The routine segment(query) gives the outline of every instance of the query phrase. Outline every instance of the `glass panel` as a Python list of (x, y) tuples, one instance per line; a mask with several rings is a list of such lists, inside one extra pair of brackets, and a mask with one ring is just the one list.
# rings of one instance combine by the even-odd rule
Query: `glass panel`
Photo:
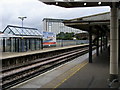
[(18, 50), (17, 47), (18, 43), (17, 42), (17, 38), (15, 38), (15, 45), (14, 49), (15, 47), (15, 52), (19, 51)]
[(26, 47), (27, 49), (26, 44), (26, 39), (23, 39), (23, 43), (24, 47), (23, 45), (24, 51), (26, 51)]
[(40, 48), (40, 43), (39, 39), (36, 39), (36, 49), (39, 50)]
[(27, 29), (22, 29), (24, 33), (23, 35), (27, 35), (26, 30)]
[(20, 33), (20, 35), (26, 35), (23, 30), (22, 28), (16, 28)]
[(15, 52), (15, 38), (11, 38), (11, 52)]
[(41, 33), (37, 30), (34, 31), (38, 34), (36, 35), (41, 35)]
[(30, 35), (29, 34), (25, 28), (24, 31), (26, 34), (26, 35)]
[(36, 30), (39, 35), (41, 35), (40, 31), (38, 31)]
[(29, 35), (27, 31), (25, 30), (27, 29), (23, 29), (24, 35)]
[(30, 29), (29, 29), (32, 33), (32, 35), (36, 35), (35, 34), (34, 30)]
[(32, 35), (36, 35), (35, 31), (34, 30), (30, 30), (32, 33)]
[(35, 50), (35, 44), (34, 39), (31, 39), (31, 49), (34, 50)]
[(26, 29), (26, 31), (28, 35), (33, 35), (31, 34), (29, 29)]
[(32, 35), (31, 31), (29, 30), (31, 29), (26, 29), (26, 33), (27, 31), (28, 35)]
[(22, 30), (19, 28), (15, 28), (19, 31), (20, 35), (22, 34)]
[(11, 31), (8, 27), (4, 32), (4, 33), (8, 33), (7, 34)]
[(10, 34), (14, 34), (11, 30), (9, 33)]
[(3, 38), (0, 38), (0, 52), (3, 52)]
[(23, 50), (24, 52), (26, 48), (25, 42), (25, 39), (22, 39), (23, 43), (23, 48), (22, 46)]
[(16, 42), (16, 49), (18, 53), (20, 51), (19, 46), (20, 48), (19, 44), (20, 46), (20, 39), (18, 38)]
[(31, 50), (31, 39), (29, 39), (29, 50)]
[(37, 30), (34, 30), (36, 36), (37, 35), (39, 34), (35, 31)]
[(11, 39), (9, 38), (5, 38), (5, 48), (6, 50), (4, 51), (9, 52), (12, 50), (10, 50), (11, 46)]
[(42, 45), (41, 47), (42, 42), (40, 38), (39, 41), (39, 49), (41, 49)]
[(21, 53), (22, 49), (22, 39), (19, 39), (19, 50)]
[(8, 27), (16, 34), (21, 34), (13, 27)]
[(29, 40), (30, 39), (26, 39), (26, 47), (28, 52), (30, 49), (30, 48), (29, 45), (30, 47), (29, 43), (30, 45)]

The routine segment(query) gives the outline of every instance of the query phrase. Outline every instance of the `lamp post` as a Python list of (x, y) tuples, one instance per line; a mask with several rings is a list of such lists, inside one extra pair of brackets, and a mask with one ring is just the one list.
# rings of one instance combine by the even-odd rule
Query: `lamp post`
[(22, 51), (24, 51), (24, 47), (23, 40), (23, 20), (28, 17), (17, 17), (22, 20), (22, 35), (21, 33), (22, 37)]
[(22, 20), (22, 35), (23, 33), (23, 20), (28, 17), (17, 17)]

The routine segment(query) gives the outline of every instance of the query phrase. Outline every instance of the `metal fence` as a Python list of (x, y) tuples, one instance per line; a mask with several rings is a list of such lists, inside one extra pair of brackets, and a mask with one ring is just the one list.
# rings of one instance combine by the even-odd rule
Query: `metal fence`
[(75, 45), (85, 44), (89, 43), (89, 40), (56, 40), (57, 44), (56, 43), (56, 47), (62, 47), (66, 46)]

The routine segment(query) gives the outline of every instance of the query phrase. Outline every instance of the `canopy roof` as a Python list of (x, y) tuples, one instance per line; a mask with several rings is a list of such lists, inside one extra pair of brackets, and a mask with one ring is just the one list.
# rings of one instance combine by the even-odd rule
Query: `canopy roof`
[[(59, 6), (68, 8), (75, 7), (87, 7), (100, 6), (111, 6), (111, 2), (119, 2), (120, 0), (38, 0), (41, 1), (47, 4)], [(120, 5), (120, 3), (117, 4)]]
[[(97, 29), (98, 30), (105, 32), (107, 31), (108, 33), (110, 29), (110, 12), (104, 12), (106, 13), (102, 13), (89, 16), (82, 17), (69, 20), (65, 20), (63, 23), (67, 26), (79, 29), (86, 31), (90, 31), (89, 26), (90, 26), (94, 27), (92, 29), (93, 33), (96, 33)], [(120, 15), (119, 17), (119, 24), (120, 22)]]
[(9, 25), (4, 29), (3, 33), (12, 34), (18, 36), (41, 36), (42, 35), (39, 30), (38, 32), (38, 29), (34, 28), (22, 27)]
[(79, 29), (87, 31), (89, 31), (89, 26), (95, 26), (93, 27), (105, 25), (104, 26), (106, 25), (109, 26), (110, 22), (110, 12), (105, 12), (107, 13), (102, 13), (89, 16), (82, 17), (69, 20), (65, 20), (63, 23), (67, 26), (68, 26)]
[[(104, 13), (102, 14), (94, 15), (86, 17), (85, 17), (74, 19), (64, 21), (64, 23), (67, 27), (68, 26), (79, 29), (87, 31), (91, 30), (89, 29), (89, 25), (90, 26), (94, 27), (92, 31), (97, 31), (99, 29), (101, 31), (103, 31), (103, 29), (106, 33), (105, 29), (106, 30), (109, 31), (110, 19), (110, 13)], [(59, 6), (68, 8), (77, 7), (93, 7), (98, 6), (96, 7), (101, 6), (112, 6), (112, 2), (119, 2), (115, 5), (117, 5), (116, 7), (120, 8), (120, 0), (38, 0), (41, 1), (46, 4)]]

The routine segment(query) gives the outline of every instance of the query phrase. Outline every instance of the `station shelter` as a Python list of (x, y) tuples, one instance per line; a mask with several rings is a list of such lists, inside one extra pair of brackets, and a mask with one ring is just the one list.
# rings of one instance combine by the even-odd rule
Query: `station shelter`
[(34, 28), (22, 27), (9, 25), (4, 29), (3, 33), (0, 34), (0, 48), (1, 52), (24, 52), (29, 51), (38, 50), (42, 49), (42, 35), (38, 29)]

